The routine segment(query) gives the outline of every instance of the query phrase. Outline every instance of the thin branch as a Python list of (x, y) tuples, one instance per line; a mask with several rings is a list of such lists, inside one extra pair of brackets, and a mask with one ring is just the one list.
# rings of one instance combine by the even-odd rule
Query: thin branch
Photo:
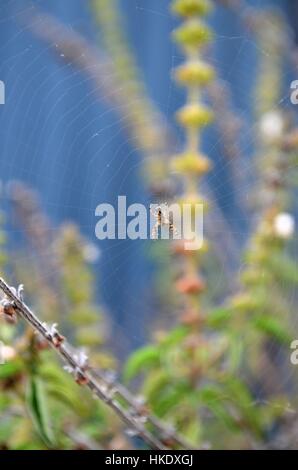
[(161, 441), (145, 428), (145, 424), (148, 418), (144, 415), (140, 414), (139, 410), (134, 410), (134, 414), (129, 410), (124, 409), (116, 399), (118, 392), (117, 387), (106, 382), (104, 385), (99, 384), (89, 368), (86, 356), (82, 357), (82, 353), (75, 353), (65, 339), (56, 328), (56, 325), (49, 327), (44, 323), (42, 323), (32, 311), (24, 302), (20, 293), (10, 286), (0, 277), (0, 288), (7, 298), (1, 301), (5, 313), (11, 316), (15, 312), (22, 318), (39, 334), (45, 339), (48, 343), (62, 358), (67, 365), (67, 370), (72, 373), (77, 383), (84, 385), (90, 389), (94, 394), (98, 398), (109, 406), (134, 433), (141, 438), (153, 449), (164, 450), (166, 448)]
[(81, 433), (75, 429), (74, 429), (70, 427), (66, 427), (64, 430), (65, 433), (78, 449), (91, 450), (104, 450), (103, 448), (99, 446), (97, 442)]
[[(189, 442), (183, 437), (178, 434), (173, 426), (165, 424), (159, 419), (156, 416), (148, 414), (147, 417), (147, 422), (151, 424), (157, 431), (160, 435), (163, 442), (174, 444), (184, 449), (192, 449), (194, 445)], [(102, 371), (97, 369), (93, 371), (100, 381), (108, 382), (117, 388), (119, 394), (130, 406), (134, 410), (138, 410), (139, 413), (146, 412), (146, 405), (142, 397), (136, 397), (127, 389), (123, 385), (116, 381), (112, 374), (106, 374)]]

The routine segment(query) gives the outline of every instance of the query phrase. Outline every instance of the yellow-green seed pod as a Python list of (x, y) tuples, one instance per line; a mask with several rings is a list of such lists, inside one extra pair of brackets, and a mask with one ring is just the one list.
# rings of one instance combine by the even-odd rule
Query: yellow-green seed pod
[(173, 35), (175, 40), (182, 46), (186, 48), (195, 49), (199, 47), (204, 45), (210, 41), (212, 37), (211, 31), (207, 25), (198, 19), (190, 19), (174, 31)]
[(172, 6), (172, 11), (176, 14), (186, 17), (188, 17), (196, 15), (204, 15), (208, 14), (211, 9), (211, 5), (209, 1), (210, 0), (175, 0)]
[(231, 301), (231, 305), (236, 311), (244, 313), (255, 312), (258, 307), (260, 306), (258, 301), (248, 294), (244, 293), (240, 293), (240, 294), (234, 296), (232, 300)]
[(178, 122), (185, 127), (194, 128), (207, 126), (212, 120), (213, 118), (213, 113), (209, 109), (202, 105), (196, 104), (188, 104), (179, 110), (176, 115)]
[(209, 171), (211, 166), (210, 160), (203, 155), (198, 153), (193, 153), (187, 152), (176, 156), (172, 159), (171, 164), (171, 169), (176, 172), (184, 174), (192, 174), (201, 175)]
[(177, 82), (184, 85), (201, 86), (207, 85), (215, 76), (215, 72), (213, 68), (207, 64), (201, 61), (198, 60), (194, 61), (190, 61), (180, 66), (175, 70), (174, 75)]

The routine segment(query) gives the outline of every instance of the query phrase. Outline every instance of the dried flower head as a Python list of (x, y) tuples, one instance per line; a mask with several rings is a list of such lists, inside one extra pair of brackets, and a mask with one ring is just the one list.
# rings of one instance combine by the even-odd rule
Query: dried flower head
[(205, 283), (200, 277), (196, 276), (185, 276), (177, 281), (176, 283), (176, 287), (179, 292), (185, 294), (198, 294), (202, 292), (205, 288)]

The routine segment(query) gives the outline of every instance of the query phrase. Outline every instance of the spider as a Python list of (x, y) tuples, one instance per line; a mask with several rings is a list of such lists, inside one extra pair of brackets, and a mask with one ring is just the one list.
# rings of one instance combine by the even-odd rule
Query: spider
[(158, 239), (158, 232), (160, 227), (166, 226), (169, 228), (169, 232), (172, 234), (177, 234), (177, 231), (174, 225), (170, 219), (169, 214), (168, 204), (164, 202), (164, 204), (157, 206), (154, 210), (150, 207), (150, 212), (156, 220), (151, 233), (151, 237), (155, 240)]

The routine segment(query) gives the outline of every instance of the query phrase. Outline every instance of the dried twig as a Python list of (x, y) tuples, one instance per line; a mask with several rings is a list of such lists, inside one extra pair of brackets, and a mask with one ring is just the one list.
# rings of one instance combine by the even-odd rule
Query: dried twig
[[(0, 288), (6, 296), (1, 302), (4, 313), (9, 317), (18, 315), (22, 318), (33, 328), (35, 332), (42, 336), (47, 342), (62, 358), (66, 364), (65, 369), (72, 374), (79, 385), (84, 385), (90, 389), (96, 396), (110, 407), (128, 427), (132, 434), (139, 437), (153, 449), (164, 450), (171, 447), (177, 445), (184, 448), (190, 448), (183, 438), (177, 435), (174, 429), (161, 423), (156, 417), (150, 415), (144, 404), (137, 401), (125, 387), (115, 381), (102, 372), (95, 371), (88, 365), (88, 357), (82, 352), (76, 352), (67, 342), (57, 329), (57, 325), (48, 326), (46, 323), (42, 323), (27, 305), (23, 302), (22, 285), (17, 290), (11, 287), (0, 277)], [(146, 424), (150, 424), (160, 436), (156, 437), (153, 433), (146, 428)], [(119, 402), (127, 404), (127, 408)]]
[[(175, 429), (172, 425), (168, 425), (164, 423), (154, 415), (147, 414), (147, 422), (151, 424), (154, 427), (161, 437), (162, 441), (165, 443), (169, 443), (170, 447), (173, 444), (184, 449), (192, 449), (194, 446), (183, 437), (178, 434)], [(121, 396), (133, 410), (137, 410), (139, 413), (146, 412), (146, 404), (143, 398), (139, 396), (135, 397), (132, 393), (121, 384), (116, 382), (114, 373), (105, 374), (105, 373), (96, 369), (94, 372), (99, 379), (104, 382), (108, 382), (117, 388), (118, 392)]]
[(70, 439), (76, 447), (74, 448), (77, 450), (104, 450), (103, 448), (99, 446), (97, 442), (92, 439), (81, 433), (77, 430), (70, 427), (66, 427), (64, 430), (65, 433)]

